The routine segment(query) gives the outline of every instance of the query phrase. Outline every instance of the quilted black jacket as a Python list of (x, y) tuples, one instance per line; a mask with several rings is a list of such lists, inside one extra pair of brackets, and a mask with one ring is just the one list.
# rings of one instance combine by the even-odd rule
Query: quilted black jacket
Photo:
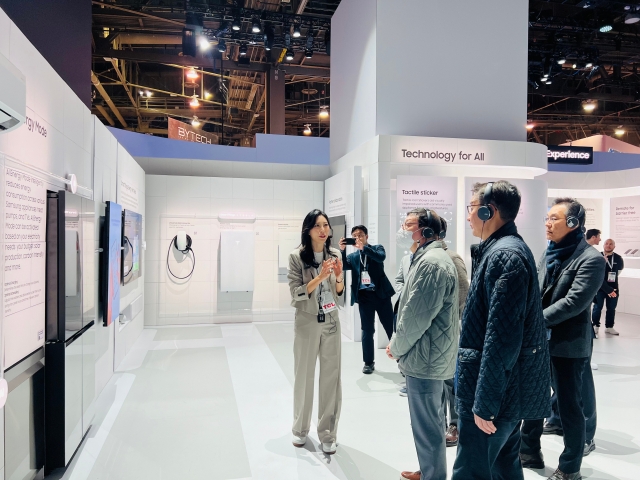
[(550, 360), (536, 266), (532, 253), (518, 233), (514, 222), (509, 222), (478, 246), (473, 255), (472, 279), (463, 318), (457, 369), (457, 406), (459, 414), (469, 416), (477, 415), (485, 420), (516, 421), (522, 419), (538, 419), (548, 417), (550, 413)]

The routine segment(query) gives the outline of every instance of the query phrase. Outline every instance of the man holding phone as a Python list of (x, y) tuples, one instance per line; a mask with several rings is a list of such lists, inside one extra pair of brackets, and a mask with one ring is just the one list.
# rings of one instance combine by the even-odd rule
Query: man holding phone
[[(352, 238), (341, 238), (339, 245), (342, 252), (343, 270), (352, 270), (351, 291), (351, 305), (358, 303), (361, 321), (363, 358), (364, 363), (363, 374), (371, 374), (375, 370), (374, 351), (375, 316), (376, 311), (389, 339), (391, 339), (393, 332), (393, 319), (394, 315), (391, 300), (395, 290), (385, 274), (383, 261), (387, 258), (383, 245), (368, 245), (368, 229), (363, 225), (359, 225), (352, 228), (351, 232)], [(357, 251), (346, 256), (345, 250), (347, 245), (354, 245)]]

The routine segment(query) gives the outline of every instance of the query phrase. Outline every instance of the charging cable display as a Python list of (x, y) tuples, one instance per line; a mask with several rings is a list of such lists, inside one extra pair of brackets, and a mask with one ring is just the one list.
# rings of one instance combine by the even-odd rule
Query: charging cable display
[[(195, 269), (196, 261), (195, 253), (191, 247), (192, 243), (192, 238), (183, 231), (181, 231), (171, 240), (167, 254), (167, 262), (166, 260), (167, 269), (171, 275), (175, 278), (179, 280), (187, 279), (191, 277)], [(171, 270), (169, 262), (169, 257), (171, 250), (172, 246), (175, 246), (176, 250), (187, 256), (190, 251), (193, 257), (193, 263), (192, 268), (188, 275), (180, 277), (174, 274)]]

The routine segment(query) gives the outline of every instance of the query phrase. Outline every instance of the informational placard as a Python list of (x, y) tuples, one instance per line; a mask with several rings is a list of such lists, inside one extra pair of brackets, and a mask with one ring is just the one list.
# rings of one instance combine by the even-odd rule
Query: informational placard
[(396, 205), (397, 220), (396, 257), (398, 264), (403, 256), (409, 253), (409, 241), (402, 242), (401, 227), (408, 212), (416, 208), (423, 208), (432, 210), (445, 219), (448, 226), (445, 239), (448, 247), (457, 250), (457, 177), (403, 176), (398, 176), (396, 183), (397, 200)]
[(326, 180), (325, 183), (325, 204), (324, 211), (331, 217), (342, 215), (347, 215), (352, 214), (354, 199), (354, 191), (353, 170), (347, 170)]
[(299, 246), (301, 241), (301, 222), (279, 221), (276, 224), (277, 243), (278, 253), (278, 268), (286, 270), (288, 269), (289, 261), (289, 256), (293, 250)]
[[(540, 180), (516, 179), (504, 179), (516, 186), (519, 190), (521, 195), (521, 203), (519, 212), (515, 221), (519, 233), (523, 238), (531, 250), (536, 261), (538, 260), (546, 248), (547, 244), (544, 225), (544, 221), (547, 211), (547, 183)], [(471, 272), (471, 265), (470, 246), (480, 243), (480, 238), (474, 237), (468, 223), (465, 234), (465, 259), (468, 271)], [(476, 182), (482, 183), (499, 180), (495, 178), (467, 178), (465, 180), (465, 204), (469, 205), (471, 201), (473, 186)]]
[(640, 196), (623, 197), (611, 198), (610, 203), (611, 234), (612, 238), (616, 243), (616, 252), (622, 256), (633, 257), (640, 257)]
[(44, 181), (30, 174), (8, 167), (4, 167), (4, 194), (5, 214), (4, 219), (3, 294), (4, 338), (4, 367), (9, 368), (23, 358), (44, 345), (45, 311), (45, 288), (46, 190)]

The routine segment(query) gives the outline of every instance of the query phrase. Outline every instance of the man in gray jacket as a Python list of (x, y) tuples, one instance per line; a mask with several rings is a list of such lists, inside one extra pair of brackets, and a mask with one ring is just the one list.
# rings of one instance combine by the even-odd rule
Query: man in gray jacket
[(454, 375), (459, 334), (458, 291), (458, 281), (456, 267), (438, 239), (441, 228), (440, 218), (434, 211), (418, 209), (409, 213), (405, 227), (413, 233), (413, 239), (420, 244), (413, 257), (400, 298), (398, 313), (397, 330), (387, 348), (387, 355), (393, 359), (399, 359), (400, 370), (406, 375), (411, 424), (421, 472), (402, 472), (402, 478), (413, 480), (446, 480), (446, 457), (445, 434), (442, 421), (442, 402), (443, 382)]

